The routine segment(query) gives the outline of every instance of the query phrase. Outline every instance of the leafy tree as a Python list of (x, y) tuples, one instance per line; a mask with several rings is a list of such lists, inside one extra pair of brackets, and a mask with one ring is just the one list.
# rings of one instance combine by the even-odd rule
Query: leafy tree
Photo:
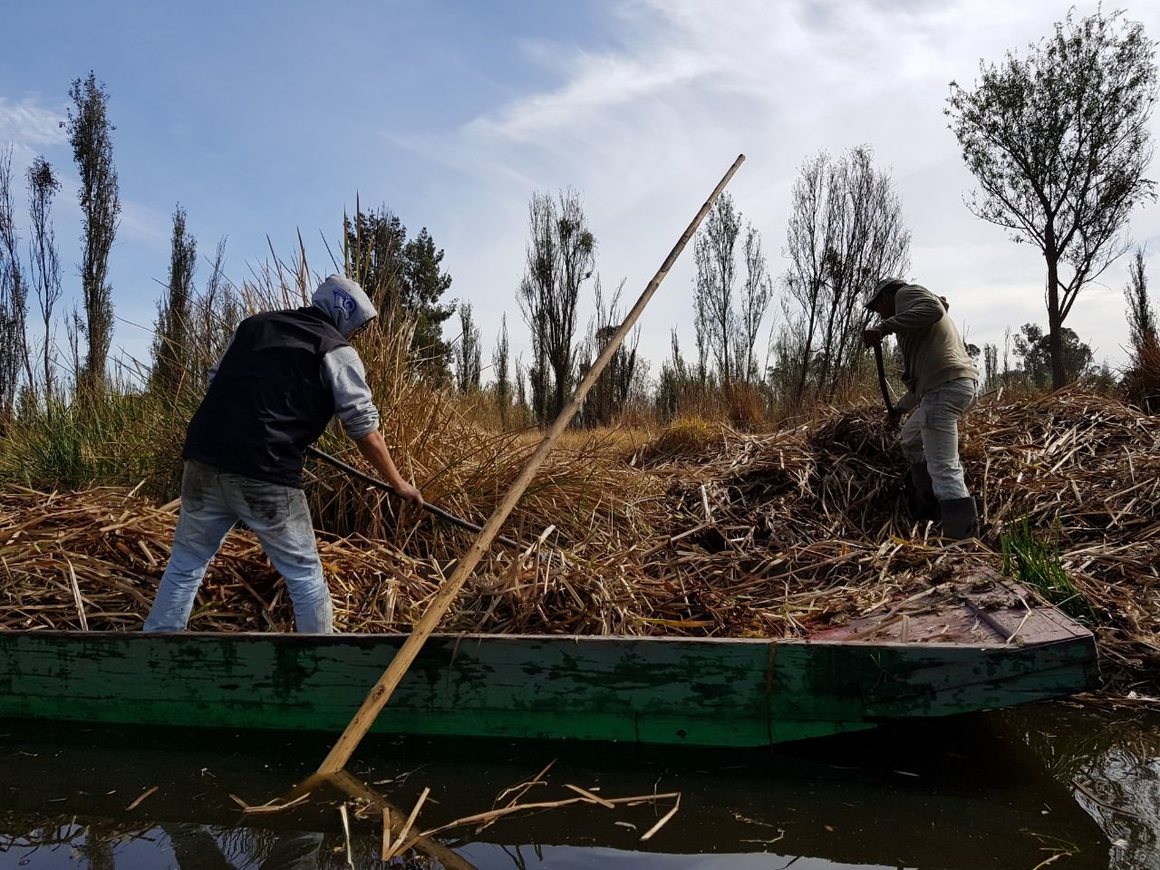
[(868, 318), (861, 303), (866, 287), (883, 277), (904, 274), (908, 267), (910, 235), (903, 222), (901, 205), (889, 175), (875, 167), (871, 150), (862, 145), (836, 160), (823, 152), (805, 163), (793, 189), (786, 250), (790, 265), (784, 279), (787, 293), (783, 303), (790, 330), (780, 337), (779, 368), (784, 382), (791, 370), (796, 378), (785, 397), (798, 405), (811, 395), (831, 398), (845, 378), (860, 347), (861, 332)]
[(511, 379), (509, 339), (505, 313), (501, 317), (501, 326), (492, 356), (492, 366), (495, 373), (495, 379), (494, 392), (501, 423), (506, 426), (512, 402), (513, 390)]
[(1145, 270), (1144, 249), (1137, 247), (1129, 271), (1129, 282), (1125, 289), (1125, 296), (1127, 307), (1130, 342), (1134, 353), (1139, 354), (1144, 348), (1157, 346), (1157, 318), (1150, 299)]
[(1128, 319), (1131, 348), (1130, 361), (1123, 374), (1122, 389), (1128, 400), (1154, 413), (1160, 405), (1160, 336), (1158, 332), (1156, 312), (1151, 302), (1146, 276), (1143, 249), (1138, 247), (1129, 269), (1129, 283), (1124, 290), (1128, 306)]
[(440, 301), (452, 282), (451, 276), (442, 270), (443, 250), (437, 249), (428, 230), (424, 227), (414, 239), (408, 240), (406, 229), (401, 220), (384, 206), (375, 211), (365, 212), (357, 207), (355, 217), (344, 219), (344, 240), (347, 273), (365, 289), (385, 319), (405, 318), (412, 326), (411, 351), (418, 358), (420, 372), (437, 381), (446, 381), (451, 350), (442, 337), (442, 325), (456, 310), (454, 304)]
[(437, 248), (427, 228), (423, 227), (415, 238), (408, 242), (404, 248), (403, 297), (404, 310), (414, 319), (415, 329), (412, 340), (412, 348), (420, 353), (424, 361), (423, 368), (427, 374), (437, 380), (445, 379), (450, 348), (442, 339), (442, 325), (456, 310), (455, 303), (440, 303), (441, 299), (451, 285), (453, 278), (442, 269), (444, 251)]
[(455, 385), (459, 392), (465, 394), (478, 390), (480, 385), (481, 368), (480, 330), (473, 320), (472, 307), (469, 303), (461, 303), (458, 308), (460, 324), (460, 340), (455, 343), (453, 350), (455, 373)]
[(384, 317), (395, 317), (405, 310), (403, 285), (405, 268), (406, 229), (401, 220), (384, 206), (365, 213), (357, 205), (355, 217), (344, 217), (344, 237), (346, 268), (349, 277), (359, 282)]
[(529, 205), (529, 240), (527, 244), (525, 272), (518, 289), (517, 299), (532, 336), (532, 348), (535, 361), (528, 371), (537, 422), (543, 423), (557, 416), (564, 407), (573, 385), (576, 373), (576, 314), (581, 288), (594, 274), (596, 240), (588, 226), (578, 194), (570, 188), (554, 199), (547, 193), (534, 193)]
[(1119, 233), (1136, 204), (1155, 197), (1154, 182), (1143, 177), (1153, 153), (1148, 123), (1156, 97), (1155, 43), (1147, 39), (1141, 24), (1124, 20), (1120, 11), (1106, 15), (1101, 10), (1076, 22), (1071, 11), (1050, 37), (1030, 46), (1024, 58), (1009, 52), (1002, 64), (980, 64), (981, 78), (972, 91), (952, 82), (946, 111), (966, 163), (981, 187), (967, 201), (975, 216), (1009, 230), (1014, 241), (1036, 245), (1046, 262), (1046, 291), (1052, 384), (1056, 389), (1067, 383), (1063, 325), (1080, 291), (1128, 248)]
[(82, 210), (84, 247), (81, 272), (85, 316), (84, 331), (87, 338), (87, 354), (78, 380), (83, 392), (103, 390), (107, 357), (112, 338), (113, 312), (111, 289), (107, 282), (108, 257), (116, 234), (121, 210), (117, 173), (113, 163), (111, 134), (114, 128), (107, 115), (108, 94), (91, 71), (88, 79), (75, 79), (69, 92), (74, 104), (68, 111), (66, 127), (81, 181), (78, 197)]
[(193, 366), (192, 322), (194, 293), (193, 278), (196, 267), (196, 239), (186, 231), (186, 211), (178, 204), (173, 215), (173, 225), (171, 243), (171, 260), (166, 291), (158, 305), (158, 315), (154, 330), (152, 384), (157, 389), (172, 393), (184, 382)]
[[(1023, 375), (1026, 381), (1037, 388), (1046, 388), (1052, 381), (1052, 364), (1050, 339), (1038, 324), (1026, 323), (1021, 328), (1020, 333), (1014, 336), (1016, 354), (1021, 358)], [(1075, 332), (1064, 326), (1061, 331), (1063, 343), (1065, 382), (1074, 381), (1088, 372), (1092, 363), (1092, 352), (1090, 346), (1080, 341)]]

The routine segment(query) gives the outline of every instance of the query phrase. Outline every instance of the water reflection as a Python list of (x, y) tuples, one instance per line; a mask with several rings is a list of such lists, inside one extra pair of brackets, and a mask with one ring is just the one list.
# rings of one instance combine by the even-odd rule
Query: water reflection
[(231, 795), (256, 804), (286, 793), (326, 753), (328, 736), (286, 739), (250, 735), (35, 728), (0, 722), (0, 868), (132, 870), (139, 868), (302, 868), (379, 867), (385, 817), (394, 838), (425, 788), (431, 793), (414, 830), (427, 830), (503, 804), (500, 798), (555, 759), (551, 774), (527, 798), (550, 803), (573, 784), (602, 797), (680, 791), (680, 810), (652, 841), (640, 841), (669, 806), (606, 807), (590, 803), (463, 827), (425, 839), (391, 867), (512, 868), (619, 866), (655, 870), (793, 866), (792, 870), (885, 867), (997, 870), (1084, 868), (1127, 870), (1160, 867), (1160, 721), (1110, 717), (1053, 706), (1043, 710), (967, 718), (753, 752), (699, 752), (551, 744), (439, 741), (378, 741), (361, 750), (356, 766), (298, 808), (270, 816), (242, 815)]
[(1160, 716), (1153, 712), (1107, 711), (1087, 711), (1081, 714), (1049, 716), (1039, 709), (1004, 715), (1005, 723), (1036, 754), (1059, 782), (1072, 789), (1076, 803), (1096, 821), (1110, 840), (1109, 867), (1118, 870), (1153, 870), (1160, 867)]
[(160, 825), (169, 839), (178, 870), (238, 870), (256, 865), (261, 870), (319, 870), (319, 852), (323, 842), (323, 834), (319, 832), (292, 832), (273, 836), (255, 837), (253, 831), (241, 831), (243, 842), (219, 842), (207, 825), (174, 822)]

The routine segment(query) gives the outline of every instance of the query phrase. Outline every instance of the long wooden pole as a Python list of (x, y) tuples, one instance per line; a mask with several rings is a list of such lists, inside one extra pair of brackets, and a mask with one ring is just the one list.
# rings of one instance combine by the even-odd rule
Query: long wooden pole
[(368, 695), (311, 780), (330, 775), (342, 769), (401, 681), (424, 643), (451, 605), (465, 581), (485, 554), (505, 521), (551, 449), (580, 407), (587, 393), (631, 329), (680, 254), (745, 158), (742, 153), (734, 162), (705, 202), (582, 381), (566, 408), (560, 413), (529, 460), (450, 577), (440, 588), (428, 608)]

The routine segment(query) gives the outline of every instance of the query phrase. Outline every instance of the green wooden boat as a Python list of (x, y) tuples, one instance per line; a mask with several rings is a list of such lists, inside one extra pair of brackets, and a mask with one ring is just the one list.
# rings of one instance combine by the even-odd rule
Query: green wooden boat
[[(552, 738), (709, 746), (756, 746), (870, 728), (887, 720), (951, 715), (1061, 697), (1094, 688), (1099, 675), (1093, 634), (1052, 608), (1031, 606), (1029, 597), (984, 570), (948, 591), (941, 587), (885, 612), (794, 640), (443, 634), (431, 636), (375, 725), (375, 732), (535, 739)], [(405, 635), (311, 635), (228, 633), (143, 634), (110, 632), (0, 631), (0, 718), (256, 729), (341, 731), (405, 639)]]

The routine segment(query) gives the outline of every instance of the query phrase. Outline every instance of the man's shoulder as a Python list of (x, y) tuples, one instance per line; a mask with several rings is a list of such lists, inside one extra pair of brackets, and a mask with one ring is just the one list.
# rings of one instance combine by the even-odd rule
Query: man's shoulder
[(265, 324), (279, 325), (294, 330), (303, 330), (324, 336), (328, 339), (327, 344), (328, 349), (344, 346), (349, 343), (325, 313), (312, 306), (306, 306), (300, 308), (260, 312), (245, 319), (241, 323), (254, 325)]
[(927, 288), (923, 285), (915, 283), (909, 283), (898, 289), (899, 294), (905, 293), (922, 294), (934, 296), (934, 294)]
[(940, 302), (939, 297), (923, 285), (917, 284), (908, 284), (897, 291), (896, 302), (897, 308), (906, 309), (929, 300)]

